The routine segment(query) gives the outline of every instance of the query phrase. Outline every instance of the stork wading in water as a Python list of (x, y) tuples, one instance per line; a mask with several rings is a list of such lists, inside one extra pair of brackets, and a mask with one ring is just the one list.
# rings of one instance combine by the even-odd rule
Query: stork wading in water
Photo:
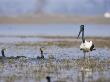
[(84, 25), (81, 25), (80, 28), (80, 30), (77, 38), (79, 38), (79, 37), (82, 32), (82, 42), (80, 46), (80, 50), (82, 50), (84, 54), (84, 60), (85, 58), (85, 53), (88, 52), (95, 50), (94, 47), (94, 45), (92, 41), (86, 41), (84, 35)]

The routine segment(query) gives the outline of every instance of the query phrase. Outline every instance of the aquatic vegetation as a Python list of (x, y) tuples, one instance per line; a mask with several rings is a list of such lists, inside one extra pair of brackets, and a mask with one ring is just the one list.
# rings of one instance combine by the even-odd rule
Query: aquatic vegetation
[[(15, 45), (17, 44), (9, 45), (5, 45), (8, 49), (6, 53), (7, 55), (6, 59), (3, 63), (2, 57), (0, 60), (0, 81), (7, 82), (18, 82), (19, 80), (22, 82), (27, 82), (26, 80), (27, 78), (29, 82), (36, 82), (41, 81), (46, 82), (46, 77), (49, 76), (50, 76), (52, 81), (65, 82), (82, 82), (82, 80), (89, 81), (87, 82), (92, 82), (109, 81), (110, 75), (110, 55), (109, 57), (110, 49), (108, 48), (97, 48), (97, 50), (90, 53), (90, 59), (88, 53), (84, 61), (83, 56), (83, 55), (81, 51), (77, 47), (77, 42), (75, 45), (72, 42), (68, 43), (65, 41), (63, 42), (52, 42), (48, 44), (46, 42), (42, 44), (43, 43), (36, 45), (32, 44), (32, 45), (25, 44), (21, 45)], [(37, 56), (40, 56), (41, 54), (39, 50), (42, 46), (44, 46), (46, 47), (46, 51), (45, 49), (44, 52), (45, 59), (37, 59)], [(0, 46), (4, 46), (3, 44)], [(100, 76), (103, 75), (104, 77)]]

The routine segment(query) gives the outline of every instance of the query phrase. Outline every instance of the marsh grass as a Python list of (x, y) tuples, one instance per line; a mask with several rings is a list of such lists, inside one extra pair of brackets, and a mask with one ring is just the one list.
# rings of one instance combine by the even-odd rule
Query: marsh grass
[[(80, 58), (79, 59), (75, 59), (71, 60), (67, 59), (58, 60), (60, 61), (49, 59), (47, 60), (36, 60), (37, 63), (37, 61), (40, 63), (38, 64), (31, 64), (28, 62), (24, 62), (24, 59), (23, 61), (13, 60), (8, 60), (7, 65), (11, 65), (11, 68), (8, 69), (13, 69), (9, 72), (16, 70), (15, 69), (18, 71), (15, 71), (12, 75), (11, 77), (10, 75), (8, 76), (4, 79), (5, 81), (6, 82), (16, 82), (16, 81), (19, 77), (28, 78), (32, 78), (38, 80), (36, 81), (40, 80), (39, 81), (46, 77), (48, 75), (55, 75), (53, 76), (58, 77), (57, 80), (59, 79), (60, 81), (57, 82), (61, 82), (63, 81), (65, 77), (62, 80), (62, 76), (60, 79), (59, 75), (62, 73), (64, 73), (62, 72), (66, 70), (68, 71), (72, 69), (74, 70), (75, 69), (80, 69), (80, 71), (82, 67), (85, 69), (92, 69), (92, 71), (103, 71), (101, 72), (105, 71), (107, 65), (109, 68), (110, 64), (110, 60), (103, 61), (105, 60), (100, 61), (93, 58), (89, 59), (88, 58), (84, 60), (85, 59)], [(0, 70), (5, 69), (5, 68), (4, 64), (0, 62)], [(98, 81), (95, 82), (101, 81), (103, 80), (99, 79)], [(13, 61), (15, 62), (12, 62)]]
[[(53, 41), (44, 41), (32, 43), (24, 42), (19, 43), (15, 43), (16, 46), (28, 46), (26, 45), (31, 46), (53, 46), (53, 45), (61, 47), (79, 47), (79, 46), (81, 42), (82, 41), (78, 40), (74, 37), (70, 39), (71, 38), (68, 38), (64, 39), (66, 38), (62, 39), (63, 38), (57, 38), (59, 39), (55, 41), (54, 42), (54, 38), (50, 38), (53, 39)], [(103, 38), (99, 37), (86, 37), (88, 41), (92, 40), (94, 42), (95, 46), (96, 47), (105, 48), (106, 47), (110, 48), (110, 43), (109, 45), (110, 41), (110, 40), (109, 36), (108, 38), (105, 38), (101, 37)]]

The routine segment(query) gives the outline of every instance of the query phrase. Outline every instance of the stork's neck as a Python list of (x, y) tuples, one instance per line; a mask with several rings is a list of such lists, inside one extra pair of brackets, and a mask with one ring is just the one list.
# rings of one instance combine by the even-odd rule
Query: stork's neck
[(84, 31), (83, 29), (82, 34), (82, 42), (85, 43)]

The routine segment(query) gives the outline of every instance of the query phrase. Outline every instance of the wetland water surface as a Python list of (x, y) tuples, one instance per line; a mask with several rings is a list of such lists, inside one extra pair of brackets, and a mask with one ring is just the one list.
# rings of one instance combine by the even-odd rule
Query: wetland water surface
[[(23, 59), (10, 59), (5, 61), (5, 63), (0, 62), (0, 82), (46, 82), (45, 76), (50, 76), (52, 80), (52, 81), (65, 82), (91, 82), (110, 81), (110, 49), (108, 48), (97, 48), (97, 50), (90, 53), (86, 53), (88, 58), (89, 54), (91, 55), (90, 59), (86, 58), (87, 59), (83, 60), (83, 53), (77, 48), (72, 47), (68, 48), (56, 46), (46, 46), (46, 48), (44, 51), (45, 60), (39, 60), (35, 58), (38, 56), (40, 56), (40, 52), (39, 50), (40, 46), (20, 46), (10, 45), (6, 45), (7, 51), (6, 50), (6, 55), (10, 57), (11, 56), (15, 56), (19, 55), (23, 56), (27, 56), (29, 58)], [(54, 59), (52, 58), (50, 57), (54, 57)], [(5, 45), (0, 45), (3, 46)]]
[[(0, 61), (0, 82), (47, 82), (46, 80), (46, 76), (50, 76), (52, 81), (53, 82), (55, 81), (60, 82), (109, 82), (110, 80), (110, 49), (108, 46), (100, 47), (96, 45), (96, 50), (90, 53), (87, 53), (85, 61), (83, 58), (83, 54), (82, 51), (80, 51), (78, 46), (75, 46), (73, 43), (72, 45), (67, 43), (64, 44), (65, 39), (60, 39), (60, 41), (57, 40), (59, 39), (53, 39), (49, 38), (49, 39), (44, 38), (28, 37), (17, 37), (18, 35), (31, 36), (47, 34), (48, 35), (55, 35), (76, 36), (78, 31), (79, 31), (79, 25), (75, 25), (77, 26), (71, 24), (71, 25), (22, 25), (0, 25), (0, 35), (1, 33), (0, 42), (0, 49), (5, 48), (6, 48), (5, 54), (7, 57), (14, 56), (25, 56), (28, 58), (12, 59), (5, 59), (5, 61), (4, 62), (1, 58)], [(109, 37), (110, 35), (109, 25), (87, 25), (88, 29), (87, 27), (86, 35), (90, 36), (94, 36), (96, 35), (98, 36)], [(36, 56), (40, 56), (40, 47), (44, 47), (45, 48), (44, 53), (44, 55), (46, 59), (42, 60), (38, 60)], [(57, 42), (56, 44), (48, 43), (49, 42), (53, 42), (53, 41)], [(14, 35), (10, 37), (7, 36), (10, 35)], [(78, 45), (80, 45), (80, 41), (79, 40)], [(52, 26), (57, 28), (51, 28)], [(103, 42), (106, 43), (106, 42), (107, 41)], [(90, 59), (89, 57), (90, 54)]]

